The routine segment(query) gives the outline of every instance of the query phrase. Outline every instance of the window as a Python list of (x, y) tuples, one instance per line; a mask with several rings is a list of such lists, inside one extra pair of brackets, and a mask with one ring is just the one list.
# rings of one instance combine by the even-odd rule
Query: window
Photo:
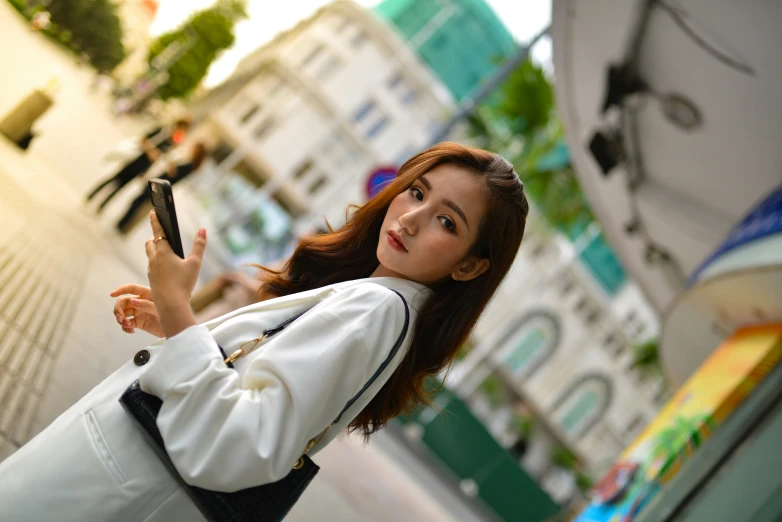
[(301, 164), (293, 173), (293, 179), (297, 180), (301, 179), (312, 169), (313, 163), (311, 159), (308, 159)]
[(368, 130), (366, 134), (369, 139), (373, 138), (383, 130), (387, 126), (388, 120), (386, 117), (381, 117), (378, 121), (373, 124)]
[(305, 67), (314, 62), (317, 57), (325, 50), (324, 46), (322, 44), (318, 44), (311, 50), (309, 54), (306, 55), (302, 62), (302, 66)]
[(227, 158), (234, 152), (234, 148), (221, 140), (213, 150), (212, 157), (218, 165)]
[(369, 100), (358, 108), (355, 112), (353, 118), (356, 123), (358, 128), (366, 137), (370, 139), (381, 133), (390, 121), (377, 106), (374, 101)]
[(326, 176), (322, 175), (312, 183), (309, 187), (308, 191), (310, 195), (313, 195), (319, 191), (327, 182)]
[(601, 318), (601, 314), (599, 310), (593, 308), (588, 310), (585, 316), (585, 322), (589, 325), (593, 325), (598, 323)]
[(269, 133), (273, 127), (275, 122), (273, 118), (269, 117), (260, 123), (255, 129), (253, 133), (255, 139), (260, 140)]
[(402, 103), (406, 105), (410, 105), (418, 99), (418, 91), (410, 88), (401, 96)]
[(327, 60), (323, 63), (316, 74), (317, 77), (321, 80), (326, 80), (334, 74), (341, 64), (341, 60), (337, 57), (333, 55), (330, 55)]
[(500, 363), (515, 376), (527, 376), (537, 370), (545, 361), (551, 357), (558, 346), (560, 341), (560, 325), (557, 316), (547, 310), (534, 310), (512, 324), (497, 344), (501, 348), (496, 352)]
[(259, 111), (260, 107), (256, 104), (255, 104), (249, 108), (240, 119), (240, 124), (244, 124), (246, 123)]
[(435, 37), (430, 40), (433, 48), (437, 49), (441, 49), (447, 44), (447, 40), (446, 36), (442, 33), (438, 33)]
[(366, 33), (360, 29), (352, 39), (351, 42), (352, 47), (356, 48), (360, 48), (368, 38)]
[(612, 399), (612, 388), (610, 380), (605, 376), (598, 374), (587, 374), (574, 382), (555, 402), (553, 415), (565, 431), (573, 437), (582, 436), (597, 424), (609, 407)]
[(336, 19), (335, 30), (337, 34), (342, 34), (351, 24), (350, 18), (344, 17), (337, 17)]
[(353, 118), (356, 123), (359, 123), (365, 119), (376, 107), (374, 101), (369, 101), (360, 107), (354, 114)]
[(388, 87), (391, 89), (395, 89), (395, 88), (403, 83), (403, 77), (401, 73), (398, 72), (392, 76), (389, 80), (388, 83)]
[(566, 273), (560, 280), (561, 283), (559, 288), (561, 296), (564, 297), (568, 296), (575, 288), (575, 283), (570, 275)]
[(280, 92), (283, 88), (285, 85), (285, 81), (278, 77), (275, 77), (274, 83), (272, 85), (269, 91), (269, 96), (274, 96)]

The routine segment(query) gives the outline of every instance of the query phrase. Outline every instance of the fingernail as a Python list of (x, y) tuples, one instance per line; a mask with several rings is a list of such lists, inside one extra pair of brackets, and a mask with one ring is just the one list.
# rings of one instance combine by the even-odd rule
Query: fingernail
[(205, 228), (201, 228), (198, 233), (199, 236), (203, 238), (206, 238), (206, 230)]
[(123, 321), (123, 326), (127, 327), (125, 328), (130, 328), (131, 326), (130, 322), (126, 320)]
[(121, 323), (122, 321), (121, 317), (119, 313), (117, 313), (116, 312), (115, 317), (118, 323)]
[(141, 304), (139, 300), (137, 299), (131, 299), (131, 303), (134, 305), (138, 305), (137, 306)]

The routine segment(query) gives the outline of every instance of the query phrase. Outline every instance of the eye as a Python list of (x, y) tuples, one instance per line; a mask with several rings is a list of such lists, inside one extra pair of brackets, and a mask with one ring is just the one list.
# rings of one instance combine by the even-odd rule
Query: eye
[(410, 192), (413, 197), (418, 200), (421, 201), (423, 200), (423, 193), (419, 188), (415, 187), (411, 187)]
[(455, 225), (452, 219), (446, 216), (442, 216), (438, 217), (438, 219), (445, 228), (451, 232), (455, 232)]

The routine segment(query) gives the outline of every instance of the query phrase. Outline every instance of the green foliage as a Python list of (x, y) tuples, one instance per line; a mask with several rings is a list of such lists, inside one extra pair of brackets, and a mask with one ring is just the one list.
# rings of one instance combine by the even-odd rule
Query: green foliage
[(530, 136), (545, 128), (549, 123), (554, 105), (553, 90), (541, 68), (528, 59), (519, 66), (508, 78), (501, 87), (502, 99), (500, 103), (499, 110), (506, 119), (507, 123), (514, 133)]
[(550, 454), (551, 463), (558, 468), (569, 471), (577, 469), (580, 465), (578, 458), (567, 448), (562, 446), (563, 447), (557, 447), (552, 450)]
[(95, 69), (102, 73), (110, 73), (125, 57), (125, 50), (122, 43), (123, 33), (120, 21), (116, 13), (116, 6), (109, 0), (51, 0), (45, 8), (41, 2), (29, 2), (25, 0), (9, 0), (10, 4), (27, 19), (31, 20), (36, 13), (47, 10), (50, 14), (51, 25), (45, 29), (40, 29), (41, 33), (79, 56), (85, 57)]
[(154, 59), (166, 50), (177, 44), (185, 46), (186, 50), (173, 62), (167, 70), (169, 76), (167, 81), (159, 88), (158, 93), (162, 99), (185, 98), (195, 89), (206, 75), (211, 64), (223, 50), (232, 46), (234, 42), (234, 26), (238, 20), (247, 17), (244, 0), (220, 0), (211, 8), (195, 13), (178, 29), (160, 36), (150, 47), (149, 60), (151, 66), (155, 65)]
[(456, 361), (460, 361), (465, 359), (469, 354), (474, 347), (474, 343), (473, 343), (472, 339), (468, 338), (465, 342), (460, 348), (455, 358)]
[(515, 416), (512, 420), (512, 430), (517, 434), (520, 439), (527, 440), (531, 439), (534, 426), (534, 419), (532, 415), (526, 414)]
[(52, 26), (48, 29), (52, 35), (81, 55), (85, 56), (95, 69), (102, 73), (110, 73), (125, 57), (125, 51), (122, 41), (123, 33), (116, 6), (108, 0), (57, 0), (49, 3), (48, 10), (51, 16)]
[(486, 377), (479, 387), (479, 388), (485, 395), (490, 405), (494, 408), (498, 407), (505, 402), (505, 386), (501, 378), (493, 374)]
[[(525, 190), (551, 227), (573, 237), (575, 232), (586, 227), (594, 218), (567, 156), (564, 131), (554, 112), (553, 90), (542, 69), (528, 59), (502, 84), (497, 102), (480, 106), (467, 119), (469, 135), (476, 146), (495, 151), (507, 157), (515, 166), (525, 184)], [(545, 161), (553, 155), (565, 152), (565, 161)]]
[(659, 343), (657, 339), (650, 339), (633, 347), (634, 357), (632, 367), (649, 373), (661, 374), (659, 354)]
[(575, 479), (577, 488), (582, 492), (586, 492), (592, 489), (594, 482), (589, 476), (583, 473), (576, 473)]

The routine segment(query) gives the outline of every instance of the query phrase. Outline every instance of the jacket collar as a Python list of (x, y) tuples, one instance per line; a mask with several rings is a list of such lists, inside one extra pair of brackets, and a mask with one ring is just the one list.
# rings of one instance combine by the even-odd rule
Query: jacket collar
[(330, 296), (336, 291), (363, 283), (374, 283), (399, 292), (413, 309), (418, 310), (432, 294), (431, 290), (423, 284), (399, 278), (389, 277), (375, 277), (342, 282), (312, 290), (297, 293), (252, 304), (206, 322), (204, 324), (210, 331), (224, 322), (243, 313), (277, 310), (282, 309), (307, 309)]

